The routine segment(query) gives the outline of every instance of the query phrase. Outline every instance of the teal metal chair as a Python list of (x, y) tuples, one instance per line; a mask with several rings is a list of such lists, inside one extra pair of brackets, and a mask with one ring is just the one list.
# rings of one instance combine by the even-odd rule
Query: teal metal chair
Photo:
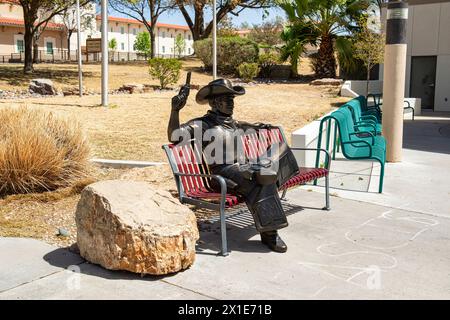
[[(329, 149), (331, 130), (331, 123), (334, 122), (335, 126), (335, 131), (338, 135), (338, 142), (345, 158), (352, 160), (373, 160), (379, 162), (381, 167), (379, 183), (379, 193), (382, 193), (383, 187), (386, 148), (386, 144), (384, 138), (380, 136), (376, 136), (369, 132), (357, 132), (353, 130), (353, 124), (354, 125), (351, 113), (347, 108), (342, 108), (323, 118), (320, 123), (318, 141), (318, 148), (321, 148), (322, 140), (322, 133), (325, 125), (327, 126), (326, 135), (326, 150)], [(316, 166), (319, 166), (319, 157), (316, 157)], [(365, 136), (361, 136), (364, 134), (368, 134)]]

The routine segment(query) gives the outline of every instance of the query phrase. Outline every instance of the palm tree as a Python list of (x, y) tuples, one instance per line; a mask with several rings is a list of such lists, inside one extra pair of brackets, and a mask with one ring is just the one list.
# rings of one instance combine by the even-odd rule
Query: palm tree
[(305, 44), (311, 44), (316, 45), (316, 40), (318, 36), (315, 29), (308, 23), (303, 24), (295, 24), (289, 25), (285, 27), (281, 34), (281, 38), (285, 43), (281, 49), (280, 59), (283, 61), (291, 60), (290, 61), (292, 69), (292, 76), (296, 77), (298, 74), (298, 63), (300, 56), (304, 51)]
[(351, 57), (347, 50), (352, 47), (349, 43), (348, 36), (357, 25), (356, 22), (359, 17), (368, 6), (370, 0), (278, 0), (279, 6), (284, 10), (291, 25), (309, 26), (312, 30), (311, 34), (316, 35), (316, 40), (320, 43), (315, 67), (316, 75), (323, 78), (332, 78), (336, 77), (336, 67), (335, 50), (337, 50), (342, 57)]

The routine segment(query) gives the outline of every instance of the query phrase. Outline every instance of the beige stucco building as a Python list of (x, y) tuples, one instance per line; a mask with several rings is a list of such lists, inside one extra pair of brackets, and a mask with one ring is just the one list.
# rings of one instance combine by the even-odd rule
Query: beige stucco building
[[(450, 0), (408, 0), (409, 8), (407, 26), (407, 57), (405, 87), (405, 97), (421, 98), (421, 105), (422, 109), (429, 109), (437, 111), (450, 111)], [(380, 79), (382, 79), (383, 68), (380, 68)], [(385, 9), (382, 13), (382, 20), (385, 16)]]
[[(0, 63), (14, 61), (23, 59), (24, 43), (24, 25), (22, 9), (17, 0), (0, 0)], [(109, 16), (108, 21), (108, 39), (116, 39), (117, 46), (112, 57), (116, 60), (136, 59), (136, 52), (133, 47), (138, 33), (148, 31), (143, 24), (133, 19)], [(40, 60), (65, 60), (69, 58), (67, 47), (67, 32), (61, 16), (56, 16), (48, 24), (38, 41), (39, 56)], [(168, 57), (176, 55), (175, 40), (179, 34), (183, 37), (185, 45), (182, 55), (188, 55), (193, 54), (193, 41), (191, 32), (187, 26), (161, 23), (156, 24), (156, 55)], [(93, 23), (91, 27), (85, 27), (81, 33), (82, 52), (88, 38), (101, 38), (101, 18), (96, 13), (96, 8), (94, 4), (87, 13), (92, 15)], [(70, 55), (73, 60), (76, 56), (77, 36), (75, 31), (71, 37), (70, 46), (71, 50)]]

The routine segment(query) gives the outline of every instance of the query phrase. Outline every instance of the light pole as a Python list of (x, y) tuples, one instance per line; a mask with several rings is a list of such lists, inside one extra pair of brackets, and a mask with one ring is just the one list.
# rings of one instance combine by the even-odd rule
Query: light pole
[(108, 12), (107, 14), (108, 0), (101, 0), (101, 40), (102, 62), (102, 69), (101, 67), (102, 75), (102, 106), (107, 107), (108, 105), (108, 32), (107, 28), (108, 24)]
[(216, 0), (213, 0), (213, 28), (212, 32), (213, 32), (212, 39), (213, 51), (212, 49), (213, 61), (213, 80), (217, 79), (217, 27), (216, 8)]
[[(78, 63), (78, 67), (79, 87), (79, 95), (81, 98), (83, 94), (82, 73), (82, 67), (81, 40), (81, 32), (80, 27), (81, 29), (80, 16), (80, 5), (79, 0), (77, 0), (76, 3), (76, 9), (77, 29), (77, 47)], [(70, 53), (69, 51), (69, 55), (70, 57)]]
[(386, 153), (386, 160), (389, 162), (400, 162), (402, 158), (403, 126), (403, 110), (405, 86), (406, 60), (407, 47), (406, 40), (406, 30), (408, 15), (408, 4), (400, 0), (391, 1), (390, 0), (387, 5), (386, 34), (386, 40), (384, 60), (383, 85), (383, 112), (382, 121), (383, 135), (385, 136), (387, 144)]

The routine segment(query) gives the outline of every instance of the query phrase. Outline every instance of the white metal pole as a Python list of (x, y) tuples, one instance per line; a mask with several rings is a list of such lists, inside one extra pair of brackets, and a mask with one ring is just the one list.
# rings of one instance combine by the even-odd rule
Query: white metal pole
[(108, 32), (107, 28), (108, 24), (108, 12), (107, 14), (108, 0), (101, 0), (101, 39), (102, 61), (102, 106), (108, 106)]
[(213, 80), (217, 79), (217, 28), (216, 9), (216, 0), (213, 0), (213, 33), (212, 37), (213, 41)]
[(79, 96), (82, 97), (83, 93), (83, 88), (82, 90), (83, 85), (82, 76), (82, 65), (81, 44), (81, 34), (80, 11), (80, 7), (79, 0), (77, 0), (76, 3), (76, 9), (77, 29), (77, 45), (78, 63), (78, 67), (79, 87)]

